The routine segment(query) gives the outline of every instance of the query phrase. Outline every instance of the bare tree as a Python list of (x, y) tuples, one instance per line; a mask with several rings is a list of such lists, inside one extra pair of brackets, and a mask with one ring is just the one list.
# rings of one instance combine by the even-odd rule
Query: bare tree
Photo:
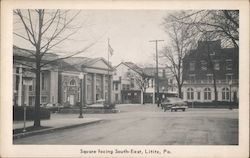
[(43, 60), (50, 50), (55, 47), (69, 39), (73, 35), (82, 27), (78, 24), (73, 23), (74, 19), (80, 14), (80, 10), (71, 14), (69, 10), (44, 10), (46, 9), (24, 10), (16, 9), (14, 11), (15, 25), (19, 25), (21, 27), (17, 30), (14, 30), (14, 35), (22, 40), (28, 44), (30, 44), (34, 51), (28, 51), (30, 57), (34, 59), (36, 65), (28, 65), (35, 73), (35, 79), (36, 83), (35, 92), (35, 113), (34, 126), (38, 127), (41, 126), (40, 121), (40, 74), (42, 70), (42, 67), (55, 62), (62, 59), (68, 58), (83, 52), (94, 44), (91, 44), (80, 50), (70, 54), (62, 58), (58, 58), (54, 60), (47, 61)]
[(191, 25), (196, 26), (197, 30), (198, 30), (202, 33), (208, 34), (209, 33), (211, 38), (216, 39), (221, 39), (223, 44), (226, 46), (232, 45), (236, 48), (238, 48), (239, 42), (239, 10), (203, 10), (195, 11), (189, 10), (191, 11), (184, 11), (182, 16), (176, 15), (172, 15), (173, 18), (180, 23), (188, 25)]
[[(183, 68), (183, 59), (185, 56), (193, 46), (194, 45), (197, 34), (195, 30), (193, 25), (188, 25), (181, 23), (177, 22), (175, 16), (173, 19), (173, 15), (169, 15), (168, 17), (164, 19), (164, 26), (165, 30), (169, 36), (169, 40), (166, 47), (161, 51), (161, 55), (164, 59), (164, 63), (166, 66), (172, 73), (173, 74), (177, 84), (179, 97), (182, 98), (182, 92), (183, 78), (182, 74)], [(182, 12), (181, 15), (183, 14)]]
[(129, 77), (131, 81), (135, 81), (136, 84), (141, 91), (141, 104), (144, 104), (144, 95), (148, 86), (150, 78), (151, 77), (146, 74), (142, 72), (143, 73), (138, 74), (140, 73), (130, 73), (128, 77)]

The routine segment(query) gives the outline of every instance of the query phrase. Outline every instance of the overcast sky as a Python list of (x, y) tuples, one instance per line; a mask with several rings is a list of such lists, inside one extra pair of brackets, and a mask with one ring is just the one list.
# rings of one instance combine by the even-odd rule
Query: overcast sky
[[(157, 39), (162, 40), (167, 40), (167, 34), (164, 32), (162, 24), (163, 20), (163, 17), (167, 15), (167, 11), (161, 10), (87, 10), (83, 10), (77, 18), (76, 20), (84, 23), (83, 28), (78, 31), (77, 34), (71, 37), (71, 40), (65, 42), (59, 47), (55, 48), (54, 51), (67, 51), (71, 52), (76, 50), (80, 50), (90, 43), (97, 40), (96, 44), (90, 48), (87, 52), (81, 54), (81, 56), (94, 57), (103, 57), (107, 60), (108, 46), (108, 37), (110, 40), (110, 44), (114, 51), (114, 55), (109, 59), (111, 60), (113, 67), (123, 61), (130, 61), (139, 64), (154, 64), (155, 44), (148, 41)], [(23, 47), (21, 40), (17, 38), (14, 38), (14, 44)], [(166, 42), (160, 42), (158, 45), (159, 50), (164, 46)]]

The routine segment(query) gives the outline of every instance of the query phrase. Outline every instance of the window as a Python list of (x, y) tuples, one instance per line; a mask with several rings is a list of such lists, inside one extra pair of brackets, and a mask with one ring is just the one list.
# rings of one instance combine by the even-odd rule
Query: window
[(118, 83), (115, 83), (114, 85), (115, 87), (116, 92), (118, 89)]
[(215, 51), (210, 51), (210, 55), (215, 55)]
[(118, 101), (118, 94), (115, 94), (115, 100)]
[(187, 99), (189, 100), (193, 100), (194, 98), (194, 90), (192, 88), (188, 88), (187, 91)]
[(34, 97), (33, 96), (29, 96), (29, 106), (32, 106), (33, 104)]
[(197, 92), (197, 100), (200, 100), (200, 92)]
[(81, 100), (81, 95), (80, 86), (78, 89), (78, 102), (82, 101)]
[(190, 71), (194, 71), (195, 69), (195, 62), (190, 62), (189, 65), (189, 69)]
[(232, 82), (233, 76), (233, 74), (226, 74), (226, 81), (227, 83)]
[(211, 89), (209, 88), (205, 88), (204, 91), (204, 100), (211, 100)]
[(29, 87), (29, 91), (33, 91), (33, 86), (31, 84)]
[(41, 101), (43, 102), (41, 103), (46, 103), (47, 101), (47, 96), (42, 96)]
[(162, 74), (163, 73), (162, 77), (165, 78), (166, 78), (166, 73), (164, 68), (163, 70)]
[(131, 78), (130, 82), (131, 88), (134, 88), (134, 78)]
[(201, 63), (201, 70), (206, 71), (207, 69), (207, 62), (204, 60), (202, 60)]
[(192, 83), (196, 82), (195, 81), (195, 75), (194, 74), (190, 74), (189, 77), (189, 81)]
[(229, 89), (227, 88), (223, 88), (222, 91), (222, 100), (229, 100), (230, 94), (229, 93)]
[(63, 101), (66, 102), (67, 100), (67, 92), (68, 91), (64, 90), (63, 95)]
[(123, 90), (129, 90), (129, 85), (127, 84), (123, 84), (122, 87)]
[(220, 70), (220, 65), (218, 60), (214, 60), (213, 62), (214, 66), (213, 64), (214, 67), (214, 70)]
[(169, 79), (170, 84), (172, 85), (173, 83), (173, 79)]
[(232, 65), (233, 67), (232, 63), (232, 60), (230, 59), (228, 60), (226, 60), (226, 70), (232, 70)]
[(73, 78), (70, 82), (70, 86), (76, 86), (76, 82)]
[(212, 83), (213, 81), (213, 74), (207, 74), (207, 79), (208, 83)]

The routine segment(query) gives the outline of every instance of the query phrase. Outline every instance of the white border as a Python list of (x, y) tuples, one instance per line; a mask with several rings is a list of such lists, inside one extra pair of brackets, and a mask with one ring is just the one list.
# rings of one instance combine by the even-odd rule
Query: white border
[[(6, 157), (44, 157), (48, 156), (53, 157), (106, 157), (109, 155), (81, 155), (79, 151), (81, 148), (88, 149), (94, 148), (107, 149), (111, 148), (122, 149), (163, 149), (167, 149), (171, 151), (171, 155), (162, 155), (160, 156), (173, 157), (223, 157), (227, 158), (232, 157), (248, 157), (249, 151), (249, 68), (249, 2), (244, 0), (240, 1), (175, 1), (83, 1), (77, 0), (73, 2), (71, 1), (41, 1), (20, 0), (18, 1), (7, 0), (1, 2), (1, 47), (1, 85), (1, 116), (1, 156)], [(12, 145), (12, 79), (12, 30), (12, 9), (16, 8), (47, 8), (54, 9), (58, 8), (67, 9), (71, 8), (74, 9), (157, 9), (168, 10), (191, 9), (240, 9), (240, 64), (239, 93), (240, 97), (239, 114), (239, 146), (165, 146), (116, 146), (70, 145)], [(125, 155), (121, 155), (121, 157), (137, 157), (137, 155)], [(149, 155), (147, 157), (157, 157), (160, 155)], [(117, 155), (112, 155), (113, 157), (117, 157)], [(139, 154), (138, 157), (142, 157)]]

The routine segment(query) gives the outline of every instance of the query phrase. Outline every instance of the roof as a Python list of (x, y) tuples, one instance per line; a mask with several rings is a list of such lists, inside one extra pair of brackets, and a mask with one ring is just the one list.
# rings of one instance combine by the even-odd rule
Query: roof
[(121, 65), (123, 64), (124, 65), (128, 67), (136, 72), (141, 75), (144, 74), (143, 69), (138, 66), (135, 64), (131, 62), (122, 62), (116, 66), (114, 67), (116, 68)]
[[(35, 59), (35, 56), (32, 54), (35, 54), (35, 51), (34, 50), (30, 50), (22, 48), (15, 46), (13, 46), (13, 56), (17, 56), (31, 59)], [(47, 53), (43, 56), (42, 60), (43, 58), (43, 61), (49, 61), (54, 60), (58, 58), (58, 55), (57, 55), (53, 53)]]
[(81, 68), (84, 67), (90, 67), (98, 61), (100, 61), (101, 60), (111, 68), (113, 69), (108, 63), (105, 59), (101, 58), (96, 58), (80, 57), (71, 57), (69, 58), (63, 59), (63, 63), (64, 62), (67, 64), (65, 65), (70, 65), (74, 67), (76, 70), (81, 71)]
[[(95, 68), (95, 66), (92, 67), (95, 63), (101, 60), (103, 62), (112, 70), (113, 70), (112, 66), (103, 58), (100, 57), (98, 58), (77, 57), (71, 57), (63, 59), (58, 58), (60, 57), (56, 54), (52, 53), (47, 53), (43, 56), (42, 60), (43, 59), (42, 61), (52, 61), (51, 63), (52, 63), (57, 65), (61, 67), (59, 68), (65, 71), (81, 71), (81, 68), (84, 67), (90, 67)], [(15, 58), (20, 60), (34, 62), (35, 58), (36, 57), (32, 54), (35, 54), (35, 51), (26, 49), (20, 48), (16, 46), (13, 46), (13, 55)], [(55, 59), (61, 59), (56, 61), (58, 62), (53, 62), (53, 60), (57, 60)]]
[(211, 47), (213, 46), (209, 47), (210, 51), (212, 51), (216, 52), (217, 55), (221, 55), (226, 54), (228, 56), (232, 56), (230, 55), (235, 56), (236, 54), (236, 57), (238, 53), (235, 52), (237, 52), (237, 48), (221, 48), (220, 46), (220, 42), (219, 40), (217, 41), (201, 42), (199, 42), (199, 44), (197, 48), (195, 49), (190, 50), (185, 56), (184, 58), (200, 58), (198, 57), (203, 56), (207, 54), (208, 52), (208, 48), (206, 47), (205, 46), (206, 43), (209, 43), (211, 45), (218, 45), (213, 47)]

